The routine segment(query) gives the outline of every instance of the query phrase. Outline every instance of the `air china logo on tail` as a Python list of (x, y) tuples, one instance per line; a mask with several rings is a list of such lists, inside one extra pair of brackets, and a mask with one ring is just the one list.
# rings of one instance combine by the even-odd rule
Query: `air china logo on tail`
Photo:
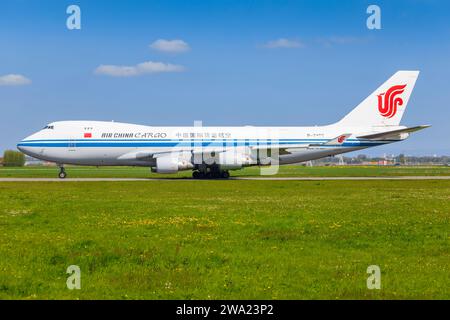
[(384, 93), (378, 94), (378, 109), (381, 115), (387, 118), (391, 118), (395, 115), (397, 111), (397, 107), (403, 105), (403, 99), (397, 96), (403, 93), (406, 86), (406, 85), (397, 85), (390, 88)]

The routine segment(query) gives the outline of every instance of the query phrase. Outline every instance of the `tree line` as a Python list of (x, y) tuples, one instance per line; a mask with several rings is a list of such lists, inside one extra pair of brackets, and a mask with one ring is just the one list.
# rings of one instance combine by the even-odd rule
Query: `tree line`
[(22, 152), (11, 150), (6, 150), (3, 156), (2, 165), (8, 167), (20, 167), (24, 166), (25, 162), (25, 156)]

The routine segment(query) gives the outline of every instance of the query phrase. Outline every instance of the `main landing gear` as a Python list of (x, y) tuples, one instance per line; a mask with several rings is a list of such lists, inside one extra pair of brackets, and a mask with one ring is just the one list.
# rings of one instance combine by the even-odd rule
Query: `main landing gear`
[(66, 178), (67, 175), (65, 171), (65, 168), (61, 165), (60, 167), (59, 165), (60, 171), (58, 175), (59, 178), (62, 179)]
[(220, 170), (222, 171), (216, 170), (218, 171), (193, 171), (193, 173), (192, 175), (194, 179), (228, 179), (230, 176), (229, 172), (226, 170)]

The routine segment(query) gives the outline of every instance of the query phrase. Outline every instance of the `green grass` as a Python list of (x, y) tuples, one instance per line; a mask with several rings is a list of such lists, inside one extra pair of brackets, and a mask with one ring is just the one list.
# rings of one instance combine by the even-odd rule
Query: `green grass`
[[(153, 181), (131, 182), (72, 182), (63, 184), (51, 182), (0, 182), (0, 299), (89, 299), (94, 298), (107, 299), (321, 299), (381, 299), (450, 298), (450, 181), (421, 181)], [(82, 290), (66, 289), (66, 268), (71, 264), (80, 265)], [(374, 264), (381, 267), (381, 290), (366, 289), (367, 267)]]
[[(290, 176), (294, 177), (313, 176), (392, 176), (445, 175), (450, 175), (450, 167), (444, 166), (361, 166), (337, 166), (329, 167), (323, 166), (311, 167), (307, 167), (295, 165), (288, 165), (284, 166), (280, 166), (277, 176)], [(172, 175), (151, 173), (149, 168), (141, 167), (79, 167), (71, 166), (66, 169), (69, 177), (79, 178), (82, 177), (107, 177), (152, 178), (158, 177), (181, 178), (186, 178), (191, 177), (191, 171), (185, 171)], [(58, 168), (54, 167), (30, 167), (16, 168), (0, 167), (0, 177), (57, 177)], [(231, 176), (255, 176), (260, 175), (260, 169), (257, 167), (249, 167), (242, 170), (231, 171)]]

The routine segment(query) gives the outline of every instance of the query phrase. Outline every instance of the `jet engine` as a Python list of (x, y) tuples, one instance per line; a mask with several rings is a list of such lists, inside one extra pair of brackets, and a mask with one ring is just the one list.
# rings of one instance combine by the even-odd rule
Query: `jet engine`
[(228, 151), (220, 152), (218, 155), (218, 159), (215, 163), (220, 166), (220, 170), (236, 170), (241, 168), (245, 166), (248, 166), (256, 163), (249, 154), (244, 153), (234, 150), (230, 150)]
[(187, 153), (175, 152), (177, 153), (172, 153), (165, 155), (158, 156), (156, 159), (156, 166), (151, 168), (153, 172), (162, 173), (176, 173), (181, 170), (193, 169), (194, 167), (191, 160), (191, 153)]

